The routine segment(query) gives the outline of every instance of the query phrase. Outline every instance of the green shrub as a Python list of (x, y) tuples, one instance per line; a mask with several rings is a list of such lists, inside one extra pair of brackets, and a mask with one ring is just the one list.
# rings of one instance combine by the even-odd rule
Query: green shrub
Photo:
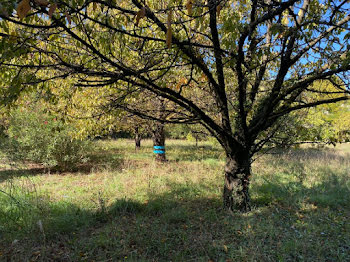
[(6, 143), (7, 155), (11, 160), (26, 160), (41, 164), (50, 169), (54, 167), (62, 171), (74, 169), (78, 165), (87, 160), (87, 153), (89, 149), (90, 142), (73, 138), (74, 129), (70, 126), (58, 120), (53, 116), (44, 113), (38, 109), (31, 111), (22, 109), (14, 111), (11, 116), (8, 130), (7, 131), (8, 138)]
[(193, 136), (191, 132), (189, 132), (186, 137), (186, 140), (192, 142), (196, 141), (196, 140)]

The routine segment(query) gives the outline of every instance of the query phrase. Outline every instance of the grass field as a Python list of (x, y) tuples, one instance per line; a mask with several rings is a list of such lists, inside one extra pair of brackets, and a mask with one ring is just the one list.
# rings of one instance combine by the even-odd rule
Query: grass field
[(200, 143), (198, 147), (187, 141), (167, 141), (167, 163), (160, 164), (153, 161), (151, 141), (143, 141), (142, 149), (136, 153), (132, 140), (98, 141), (90, 163), (74, 173), (48, 174), (37, 165), (10, 163), (0, 154), (0, 261), (298, 261), (350, 261), (350, 145), (341, 145), (334, 148), (315, 149), (307, 148), (259, 155), (253, 165), (253, 179), (251, 187), (253, 210), (248, 213), (231, 213), (222, 210), (221, 195), (223, 180), (224, 154), (219, 147), (209, 143)]

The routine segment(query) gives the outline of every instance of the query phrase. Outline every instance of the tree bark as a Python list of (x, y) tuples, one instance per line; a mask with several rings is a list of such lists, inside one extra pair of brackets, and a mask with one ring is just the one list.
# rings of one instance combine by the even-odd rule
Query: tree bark
[(224, 208), (230, 210), (238, 210), (244, 212), (251, 211), (249, 191), (249, 186), (251, 174), (251, 163), (249, 155), (243, 152), (237, 152), (234, 156), (227, 157), (225, 168), (225, 179), (223, 195)]
[[(166, 160), (165, 147), (165, 136), (164, 123), (160, 122), (154, 122), (155, 125), (153, 129), (153, 140), (154, 152), (156, 156), (155, 159), (160, 162), (165, 162)], [(163, 98), (157, 98), (155, 101), (155, 106), (158, 110), (158, 118), (163, 120), (164, 118), (165, 120), (165, 102)]]
[(162, 123), (157, 122), (156, 124), (155, 122), (155, 127), (153, 131), (153, 140), (154, 152), (156, 156), (156, 161), (162, 162), (166, 161), (165, 146), (165, 139), (164, 124)]
[(141, 133), (140, 135), (139, 130), (137, 126), (135, 129), (135, 149), (138, 150), (141, 148)]

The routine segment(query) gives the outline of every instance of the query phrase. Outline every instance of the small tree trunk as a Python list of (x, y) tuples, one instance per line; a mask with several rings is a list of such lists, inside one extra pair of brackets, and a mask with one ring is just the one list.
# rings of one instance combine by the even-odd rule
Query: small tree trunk
[(162, 162), (166, 161), (165, 148), (165, 141), (164, 124), (160, 123), (156, 123), (153, 132), (153, 140), (154, 152), (156, 156), (156, 161), (158, 161)]
[[(153, 129), (153, 140), (154, 152), (156, 156), (156, 161), (163, 162), (167, 161), (166, 160), (165, 147), (165, 136), (164, 123), (159, 122), (155, 122), (155, 125)], [(163, 98), (159, 98), (155, 100), (155, 106), (158, 110), (158, 118), (162, 120), (165, 119), (165, 103)]]
[(136, 127), (135, 130), (135, 146), (136, 150), (139, 150), (141, 147), (141, 135), (140, 135), (138, 127)]
[(251, 211), (249, 191), (249, 187), (251, 172), (251, 164), (249, 155), (244, 153), (240, 154), (239, 152), (233, 157), (228, 157), (226, 162), (225, 169), (225, 179), (223, 197), (224, 204), (224, 208), (230, 210), (238, 210), (244, 212)]

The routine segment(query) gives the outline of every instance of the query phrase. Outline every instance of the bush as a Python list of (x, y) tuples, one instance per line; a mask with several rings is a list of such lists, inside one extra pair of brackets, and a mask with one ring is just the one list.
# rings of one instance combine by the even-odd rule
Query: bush
[(87, 161), (87, 154), (90, 145), (89, 141), (83, 141), (72, 137), (74, 130), (72, 127), (58, 120), (53, 116), (44, 113), (38, 109), (31, 111), (22, 109), (12, 113), (7, 132), (8, 138), (6, 143), (7, 155), (11, 160), (26, 160), (41, 164), (50, 169), (55, 167), (61, 171), (74, 169), (77, 165)]

